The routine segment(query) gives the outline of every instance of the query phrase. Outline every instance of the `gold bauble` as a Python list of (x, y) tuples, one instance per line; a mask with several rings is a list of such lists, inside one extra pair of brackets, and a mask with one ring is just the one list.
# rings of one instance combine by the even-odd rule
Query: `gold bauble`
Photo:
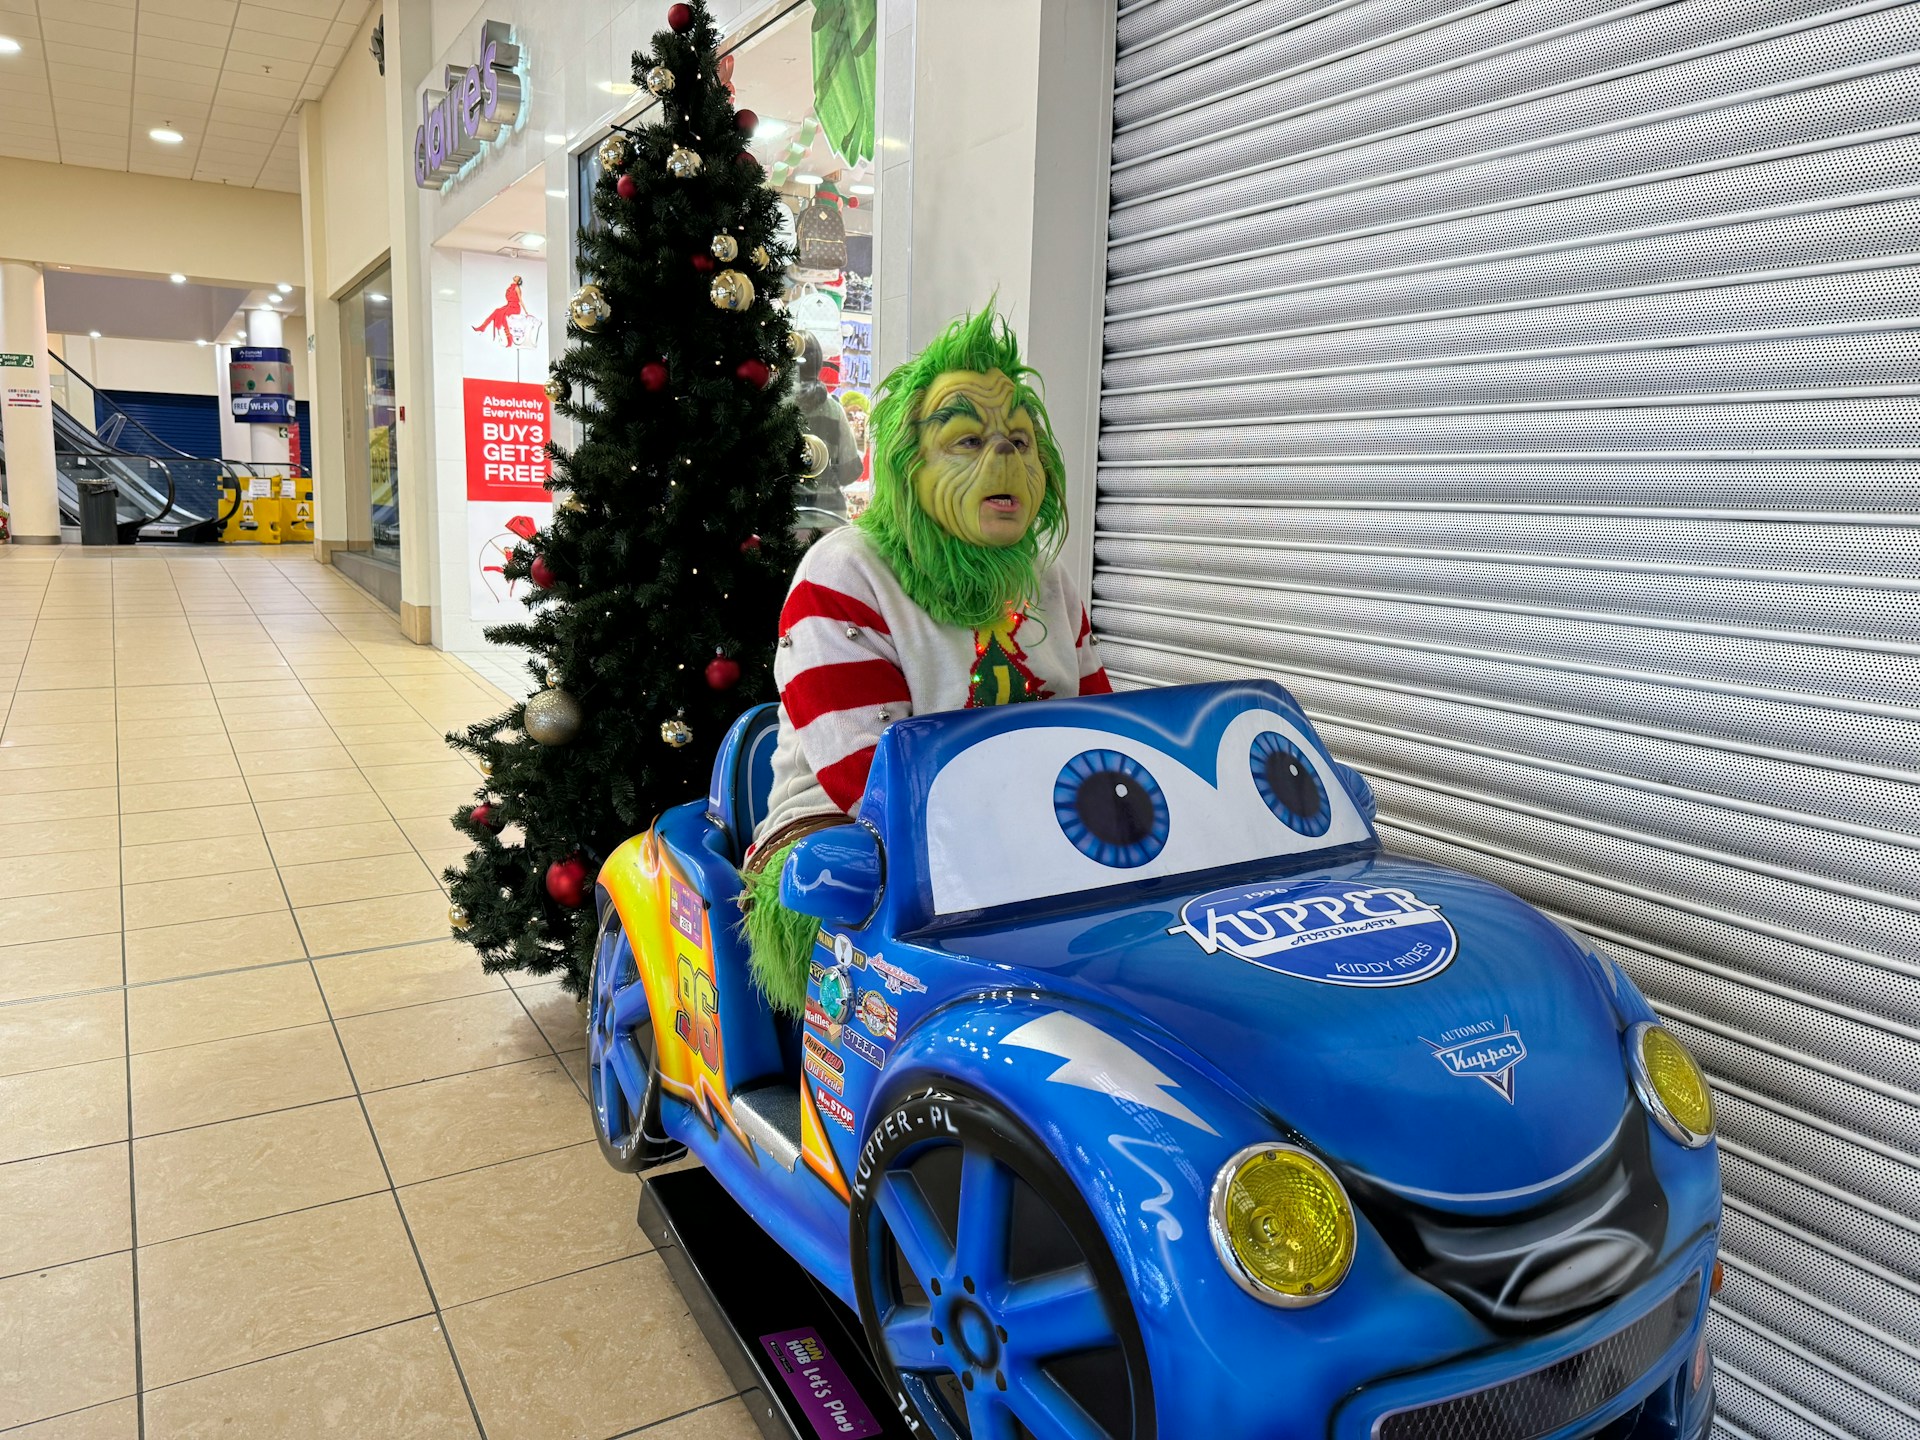
[(799, 330), (790, 330), (787, 337), (787, 346), (791, 354), (797, 358), (804, 356), (806, 343), (805, 333)]
[(763, 270), (769, 268), (772, 262), (768, 251), (763, 247), (758, 246), (753, 249), (748, 258), (755, 267)]
[(731, 262), (739, 256), (739, 245), (737, 239), (730, 235), (718, 234), (713, 237), (710, 247), (713, 257), (724, 262)]
[(491, 778), (493, 772), (493, 768), (490, 762), (483, 758), (478, 763), (478, 769), (484, 778)]
[(802, 436), (804, 456), (800, 473), (805, 478), (811, 479), (816, 478), (824, 472), (829, 462), (830, 454), (826, 442), (819, 437), (809, 433)]
[(566, 745), (578, 736), (583, 720), (583, 713), (577, 701), (563, 689), (553, 688), (529, 698), (524, 709), (521, 727), (528, 737), (543, 745), (552, 746)]
[(626, 135), (617, 131), (605, 138), (598, 148), (598, 159), (603, 170), (610, 172), (624, 170), (633, 158), (633, 146)]
[(612, 314), (612, 309), (597, 284), (590, 282), (581, 287), (569, 301), (569, 315), (573, 324), (582, 331), (591, 331)]
[(573, 513), (583, 513), (586, 508), (576, 495), (569, 493), (559, 502), (559, 508), (565, 511)]
[(457, 903), (449, 908), (448, 916), (450, 925), (457, 930), (463, 930), (469, 927), (471, 923), (471, 919), (465, 908)]
[(656, 65), (648, 70), (644, 77), (645, 86), (655, 97), (663, 97), (675, 89), (676, 79), (671, 69), (662, 65)]
[(715, 275), (710, 285), (710, 300), (714, 306), (726, 311), (738, 312), (748, 309), (753, 303), (755, 294), (752, 282), (741, 272), (727, 268)]
[(698, 153), (688, 148), (676, 145), (671, 150), (666, 162), (666, 167), (671, 174), (680, 179), (690, 178), (700, 173), (703, 168), (703, 161)]
[(674, 748), (682, 748), (691, 743), (693, 736), (693, 732), (683, 719), (676, 717), (662, 723), (660, 730), (662, 741)]
[(545, 384), (544, 389), (550, 401), (557, 403), (564, 401), (567, 397), (568, 388), (564, 381), (557, 376), (551, 376)]

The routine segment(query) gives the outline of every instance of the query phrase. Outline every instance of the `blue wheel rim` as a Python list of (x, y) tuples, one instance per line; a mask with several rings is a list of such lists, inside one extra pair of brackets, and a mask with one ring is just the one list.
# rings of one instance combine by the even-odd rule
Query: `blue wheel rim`
[(630, 1151), (637, 1142), (646, 1093), (647, 1067), (635, 1028), (650, 1021), (645, 994), (631, 946), (616, 915), (611, 914), (597, 944), (589, 1018), (589, 1091), (596, 1124), (602, 1137), (616, 1150)]
[(910, 1276), (918, 1295), (910, 1299), (885, 1262), (871, 1266), (874, 1309), (890, 1360), (919, 1410), (943, 1440), (1114, 1440), (1047, 1371), (1048, 1362), (1072, 1354), (1121, 1346), (1088, 1262), (1035, 1277), (1013, 1278), (1009, 1267), (1017, 1176), (1002, 1159), (982, 1145), (963, 1142), (957, 1217), (951, 1237), (904, 1157), (885, 1173), (876, 1187), (872, 1237), (876, 1259), (892, 1253), (900, 1276)]

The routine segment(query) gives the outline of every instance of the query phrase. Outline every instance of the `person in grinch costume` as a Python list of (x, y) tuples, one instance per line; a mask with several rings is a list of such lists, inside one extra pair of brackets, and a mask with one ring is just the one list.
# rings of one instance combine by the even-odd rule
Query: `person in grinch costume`
[(775, 669), (781, 708), (769, 811), (743, 869), (745, 922), (756, 980), (776, 1010), (801, 1016), (818, 922), (779, 904), (779, 876), (789, 847), (807, 833), (848, 820), (861, 801), (878, 739), (888, 723), (914, 714), (1111, 692), (1094, 647), (1086, 610), (1057, 558), (1066, 536), (1065, 469), (1044, 405), (1010, 327), (989, 308), (955, 321), (920, 354), (884, 378), (873, 414), (873, 494), (855, 525), (826, 534), (802, 558), (781, 615)]

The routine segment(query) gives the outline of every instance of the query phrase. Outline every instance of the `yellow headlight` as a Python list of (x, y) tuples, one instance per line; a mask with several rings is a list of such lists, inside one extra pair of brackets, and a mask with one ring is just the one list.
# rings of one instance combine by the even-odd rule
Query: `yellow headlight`
[(1715, 1110), (1706, 1077), (1693, 1057), (1673, 1034), (1660, 1025), (1642, 1023), (1635, 1026), (1629, 1037), (1629, 1052), (1637, 1092), (1654, 1118), (1670, 1136), (1686, 1146), (1698, 1148), (1711, 1138), (1715, 1125)]
[(1234, 1156), (1220, 1171), (1212, 1193), (1212, 1236), (1223, 1264), (1244, 1291), (1275, 1305), (1305, 1305), (1318, 1301), (1340, 1284), (1354, 1261), (1355, 1223), (1351, 1204), (1338, 1179), (1318, 1159), (1295, 1146), (1266, 1145), (1251, 1147)]

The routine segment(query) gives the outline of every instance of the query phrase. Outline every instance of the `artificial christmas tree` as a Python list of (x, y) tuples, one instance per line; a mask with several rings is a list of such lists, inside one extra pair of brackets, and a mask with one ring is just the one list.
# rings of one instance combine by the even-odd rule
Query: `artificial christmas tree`
[(777, 303), (787, 254), (776, 242), (778, 199), (763, 184), (718, 69), (717, 32), (703, 3), (675, 5), (649, 53), (634, 56), (633, 77), (663, 99), (655, 123), (607, 139), (593, 205), (601, 226), (580, 235), (581, 289), (568, 308), (575, 343), (554, 366), (549, 388), (559, 414), (581, 423), (583, 437), (571, 453), (555, 448), (552, 488), (566, 493), (548, 526), (513, 554), (506, 577), (537, 576), (529, 621), (488, 630), (490, 640), (531, 650), (530, 673), (545, 687), (528, 702), (449, 740), (478, 759), (489, 783), (454, 823), (476, 844), (463, 866), (449, 871), (456, 932), (479, 950), (486, 968), (561, 972), (570, 991), (583, 993), (596, 927), (590, 876), (611, 850), (667, 807), (702, 793), (725, 728), (745, 707), (773, 697), (771, 639), (799, 549), (793, 538), (794, 474), (806, 464), (798, 418), (784, 398), (793, 365), (789, 327)]

